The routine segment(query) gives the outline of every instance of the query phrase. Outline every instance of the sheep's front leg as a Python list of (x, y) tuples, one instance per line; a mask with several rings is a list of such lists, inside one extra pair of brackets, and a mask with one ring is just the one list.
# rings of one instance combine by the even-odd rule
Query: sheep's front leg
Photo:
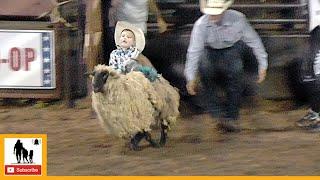
[(145, 132), (145, 139), (149, 142), (151, 146), (155, 148), (159, 148), (160, 146), (157, 142), (153, 140), (150, 133), (149, 132)]
[(160, 142), (159, 143), (161, 147), (165, 145), (166, 143), (167, 136), (168, 126), (167, 126), (163, 124), (161, 124), (161, 133)]
[(141, 148), (139, 146), (139, 142), (145, 137), (145, 133), (139, 132), (132, 138), (131, 139), (129, 146), (130, 149), (136, 151), (141, 150)]

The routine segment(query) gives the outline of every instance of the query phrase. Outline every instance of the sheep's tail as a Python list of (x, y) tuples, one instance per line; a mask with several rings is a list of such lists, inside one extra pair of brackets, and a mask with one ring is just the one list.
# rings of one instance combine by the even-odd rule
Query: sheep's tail
[(159, 80), (155, 81), (157, 82), (152, 83), (155, 89), (157, 89), (157, 92), (160, 96), (165, 98), (162, 98), (161, 107), (159, 111), (160, 113), (159, 117), (161, 120), (161, 122), (159, 122), (170, 129), (170, 126), (175, 124), (180, 114), (179, 110), (180, 100), (180, 96), (178, 90), (172, 86), (171, 86), (169, 82), (161, 76), (160, 76)]

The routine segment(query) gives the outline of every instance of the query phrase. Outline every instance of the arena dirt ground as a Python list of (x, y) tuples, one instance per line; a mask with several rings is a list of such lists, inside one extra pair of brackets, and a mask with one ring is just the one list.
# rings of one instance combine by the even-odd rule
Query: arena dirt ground
[(105, 134), (91, 108), (91, 98), (86, 98), (76, 101), (76, 108), (67, 108), (60, 102), (52, 103), (47, 106), (45, 104), (0, 106), (0, 133), (43, 133), (48, 135), (48, 175), (187, 175), (320, 175), (320, 152), (319, 133), (312, 133), (296, 128), (293, 122), (305, 114), (306, 107), (294, 108), (289, 101), (261, 101), (258, 106), (241, 108), (241, 123), (243, 130), (236, 134), (220, 134), (215, 128), (215, 121), (207, 114), (190, 114), (182, 104), (182, 115), (180, 120), (169, 134), (168, 144), (164, 147), (159, 149), (150, 148), (146, 143), (141, 143), (144, 147), (141, 151), (135, 152), (128, 150), (125, 145), (125, 141)]

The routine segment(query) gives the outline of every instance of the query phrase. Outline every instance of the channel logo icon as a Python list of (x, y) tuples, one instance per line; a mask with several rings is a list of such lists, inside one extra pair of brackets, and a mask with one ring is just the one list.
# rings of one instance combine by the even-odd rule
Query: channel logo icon
[(11, 176), (14, 175), (29, 175), (38, 176), (42, 175), (41, 171), (42, 163), (42, 138), (4, 138), (4, 151), (5, 155), (4, 157), (5, 175)]
[(11, 174), (15, 172), (14, 169), (14, 167), (7, 167), (6, 171), (9, 175), (9, 172)]

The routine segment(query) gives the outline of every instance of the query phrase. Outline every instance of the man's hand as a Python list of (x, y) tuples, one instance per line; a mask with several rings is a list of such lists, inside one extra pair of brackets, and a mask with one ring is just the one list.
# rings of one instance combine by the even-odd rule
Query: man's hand
[(197, 84), (196, 80), (192, 80), (188, 82), (187, 83), (186, 87), (189, 94), (192, 95), (196, 95), (197, 94), (196, 90), (197, 86)]
[(257, 83), (259, 83), (263, 82), (266, 76), (266, 69), (263, 69), (259, 70), (259, 73)]
[(150, 11), (156, 15), (158, 27), (159, 29), (159, 33), (163, 33), (163, 32), (167, 31), (167, 26), (168, 26), (164, 19), (163, 18), (161, 14), (161, 12), (157, 5), (155, 0), (149, 0), (149, 5)]
[(167, 23), (161, 18), (158, 18), (157, 22), (158, 24), (159, 29), (159, 33), (165, 33), (163, 32), (167, 31), (167, 27), (168, 27)]

